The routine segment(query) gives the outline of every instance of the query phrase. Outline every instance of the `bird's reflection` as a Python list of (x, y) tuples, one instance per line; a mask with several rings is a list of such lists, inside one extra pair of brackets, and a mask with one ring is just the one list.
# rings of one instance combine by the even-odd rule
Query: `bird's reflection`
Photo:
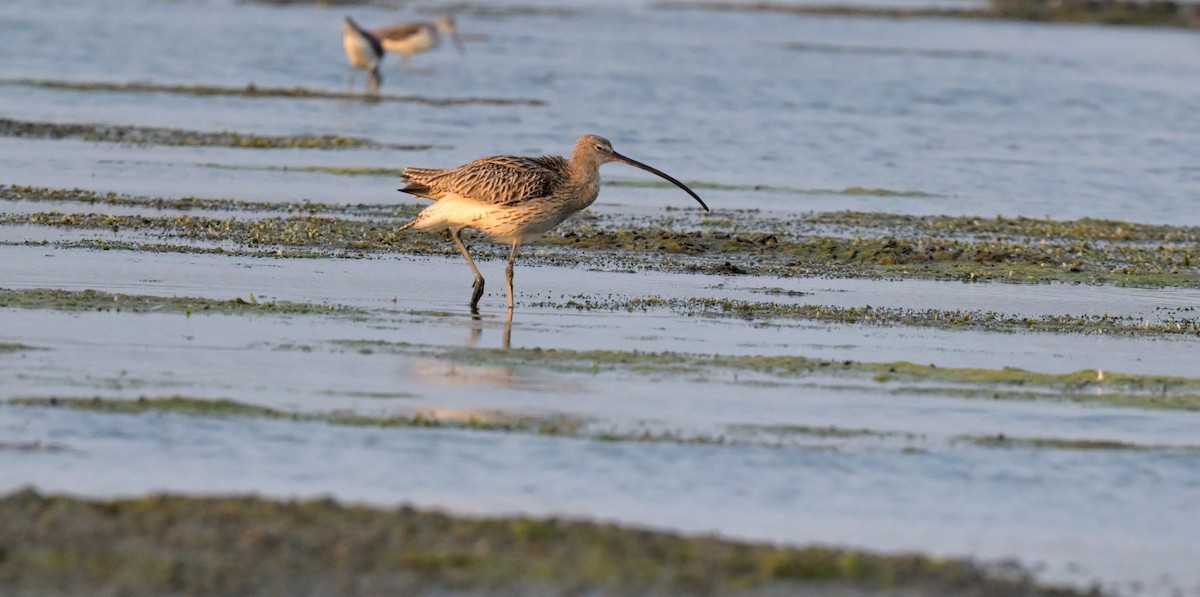
[[(539, 384), (535, 377), (528, 374), (518, 374), (515, 367), (505, 365), (465, 364), (443, 359), (421, 359), (414, 364), (409, 373), (416, 378), (441, 385), (473, 385), (517, 389), (539, 389)], [(494, 322), (486, 321), (477, 308), (472, 308), (470, 318), (470, 330), (464, 346), (472, 349), (477, 347), (483, 337), (485, 327), (493, 328), (498, 327)], [(509, 350), (511, 345), (512, 311), (509, 309), (503, 325), (502, 340), (503, 350)]]
[[(477, 307), (471, 307), (471, 329), (465, 345), (469, 348), (474, 348), (477, 344), (482, 336), (483, 330), (483, 319)], [(502, 338), (502, 348), (507, 350), (511, 348), (511, 340), (513, 309), (509, 308), (506, 317), (504, 324)]]
[[(514, 355), (510, 352), (512, 345), (511, 340), (513, 311), (509, 309), (503, 321), (500, 349), (489, 349), (484, 338), (485, 328), (492, 330), (502, 327), (498, 318), (485, 318), (478, 310), (472, 309), (469, 323), (470, 329), (464, 345), (475, 354), (456, 354), (464, 351), (449, 350), (446, 355), (434, 355), (409, 361), (406, 375), (409, 380), (442, 386), (470, 386), (530, 392), (548, 392), (558, 395), (583, 393), (589, 391), (585, 386), (554, 376), (548, 375), (533, 364), (523, 365), (520, 354)], [(485, 346), (473, 352), (480, 343)]]

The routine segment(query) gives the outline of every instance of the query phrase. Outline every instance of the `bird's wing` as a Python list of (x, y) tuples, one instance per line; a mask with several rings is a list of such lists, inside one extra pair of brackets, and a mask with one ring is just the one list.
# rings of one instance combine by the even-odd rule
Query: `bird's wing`
[(377, 58), (382, 58), (384, 54), (384, 49), (382, 43), (378, 37), (368, 32), (363, 31), (363, 36), (371, 46)]
[(402, 178), (409, 184), (400, 190), (419, 196), (436, 199), (452, 194), (495, 205), (509, 205), (550, 195), (568, 180), (567, 160), (553, 156), (534, 157), (496, 156), (474, 161), (454, 169), (441, 170), (435, 169), (406, 168)]
[(422, 26), (422, 23), (408, 22), (403, 22), (375, 29), (371, 32), (380, 39), (395, 40), (402, 40), (416, 34)]
[(364, 39), (365, 39), (372, 48), (374, 53), (377, 57), (381, 57), (384, 51), (382, 44), (376, 35), (362, 28), (355, 22), (348, 17), (344, 20), (350, 27)]

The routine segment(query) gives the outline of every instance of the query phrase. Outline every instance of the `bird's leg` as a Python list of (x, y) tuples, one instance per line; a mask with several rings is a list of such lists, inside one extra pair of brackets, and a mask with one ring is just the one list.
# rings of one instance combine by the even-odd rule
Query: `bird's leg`
[(349, 91), (353, 92), (355, 79), (357, 74), (357, 69), (351, 68), (348, 80), (348, 87)]
[(508, 309), (504, 330), (502, 338), (502, 347), (505, 349), (511, 349), (511, 341), (512, 323), (513, 309)]
[(466, 260), (474, 275), (473, 292), (470, 306), (475, 309), (484, 291), (484, 280), (473, 260), (469, 252), (461, 239), (460, 234), (464, 227), (450, 228), (451, 238)]
[(368, 72), (368, 87), (371, 94), (378, 94), (381, 81), (378, 64)]
[(512, 241), (512, 249), (506, 267), (506, 275), (508, 298), (508, 309), (511, 311), (514, 307), (513, 274), (513, 268), (515, 259), (520, 242), (520, 239)]

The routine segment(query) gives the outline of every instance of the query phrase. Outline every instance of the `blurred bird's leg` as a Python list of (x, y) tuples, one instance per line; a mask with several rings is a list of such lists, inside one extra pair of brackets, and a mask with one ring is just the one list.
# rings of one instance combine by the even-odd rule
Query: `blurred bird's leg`
[(368, 72), (368, 84), (370, 92), (374, 94), (378, 94), (381, 82), (381, 77), (378, 63)]

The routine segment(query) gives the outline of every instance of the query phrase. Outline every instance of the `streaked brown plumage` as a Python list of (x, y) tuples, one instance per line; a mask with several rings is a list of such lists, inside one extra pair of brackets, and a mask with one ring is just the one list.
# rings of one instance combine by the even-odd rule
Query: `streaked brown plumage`
[(555, 156), (528, 157), (498, 156), (483, 158), (452, 169), (405, 168), (401, 178), (408, 184), (399, 190), (436, 201), (399, 229), (424, 229), (448, 227), (453, 240), (475, 275), (471, 306), (476, 307), (484, 289), (484, 281), (460, 236), (462, 229), (473, 228), (485, 234), (490, 241), (510, 243), (512, 247), (506, 269), (508, 308), (513, 308), (512, 270), (519, 244), (538, 238), (575, 213), (591, 205), (597, 198), (600, 186), (598, 166), (611, 161), (623, 162), (661, 176), (689, 193), (707, 211), (707, 206), (691, 189), (663, 172), (615, 152), (607, 139), (594, 135), (583, 135), (576, 142), (569, 160)]

